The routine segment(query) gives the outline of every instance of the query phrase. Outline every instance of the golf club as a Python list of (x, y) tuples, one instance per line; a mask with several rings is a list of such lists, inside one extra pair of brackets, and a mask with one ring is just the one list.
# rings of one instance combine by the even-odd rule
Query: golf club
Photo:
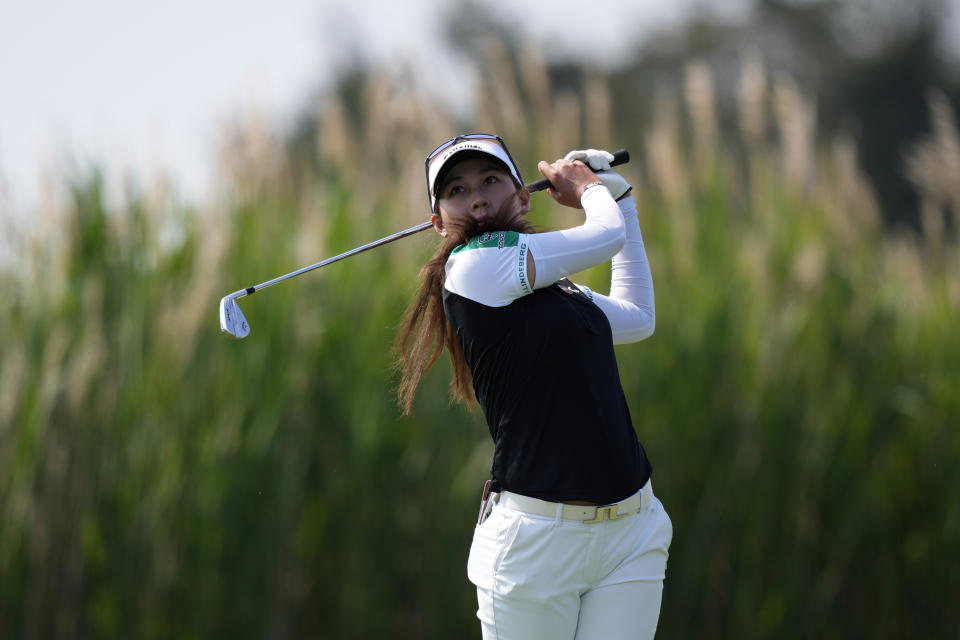
[[(426, 221), (409, 228), (316, 263), (254, 286), (242, 289), (223, 297), (220, 302), (220, 317), (221, 331), (239, 339), (247, 336), (250, 332), (250, 327), (236, 300), (278, 283), (368, 250), (425, 230), (432, 227), (432, 221)], [(551, 186), (548, 180), (544, 178), (524, 186), (532, 193), (544, 190)], [(614, 159), (610, 164), (615, 166), (629, 162), (629, 151), (622, 149), (613, 153)]]

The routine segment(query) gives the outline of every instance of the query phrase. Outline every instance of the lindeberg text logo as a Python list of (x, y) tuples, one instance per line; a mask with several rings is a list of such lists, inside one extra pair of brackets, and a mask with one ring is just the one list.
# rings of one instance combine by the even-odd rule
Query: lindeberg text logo
[(527, 244), (521, 241), (519, 249), (519, 270), (518, 268), (519, 274), (520, 284), (523, 291), (528, 294), (532, 292), (527, 279), (525, 265), (525, 260), (527, 252)]

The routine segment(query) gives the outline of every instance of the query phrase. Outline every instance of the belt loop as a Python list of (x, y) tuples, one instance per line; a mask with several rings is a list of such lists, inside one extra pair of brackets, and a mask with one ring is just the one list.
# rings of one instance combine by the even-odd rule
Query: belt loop
[(563, 516), (563, 510), (564, 504), (561, 502), (557, 502), (556, 505), (555, 519), (553, 527), (557, 527), (561, 523)]

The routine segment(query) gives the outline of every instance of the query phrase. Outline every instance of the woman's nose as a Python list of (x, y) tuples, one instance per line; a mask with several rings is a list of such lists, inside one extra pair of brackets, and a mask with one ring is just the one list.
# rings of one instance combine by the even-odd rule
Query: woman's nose
[(471, 205), (471, 210), (475, 210), (488, 205), (487, 199), (482, 195), (478, 194), (474, 199)]

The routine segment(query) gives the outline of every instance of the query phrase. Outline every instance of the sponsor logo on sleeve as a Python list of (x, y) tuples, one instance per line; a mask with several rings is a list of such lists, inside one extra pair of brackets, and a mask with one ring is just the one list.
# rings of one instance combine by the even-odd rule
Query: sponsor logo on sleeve
[(518, 265), (520, 284), (522, 291), (527, 294), (532, 293), (532, 290), (527, 279), (526, 270), (526, 257), (528, 252), (527, 243), (524, 241), (521, 241), (519, 247)]

